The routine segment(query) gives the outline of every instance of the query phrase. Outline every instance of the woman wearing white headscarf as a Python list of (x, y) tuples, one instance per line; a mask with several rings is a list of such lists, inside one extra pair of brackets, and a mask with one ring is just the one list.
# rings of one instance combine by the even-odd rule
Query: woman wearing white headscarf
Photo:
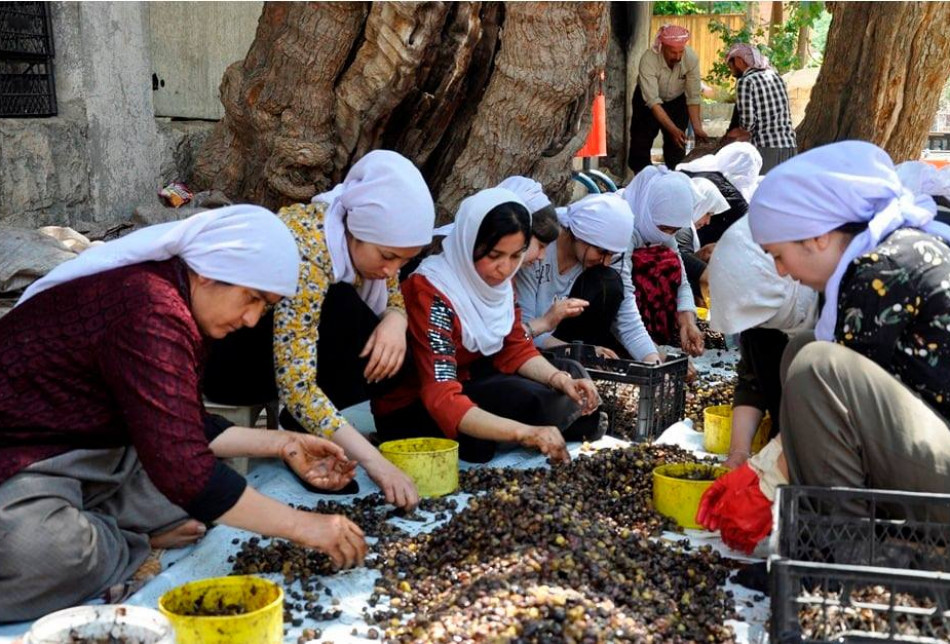
[(409, 316), (409, 334), (415, 370), (401, 376), (400, 386), (372, 402), (379, 435), (386, 440), (425, 435), (445, 436), (458, 440), (461, 459), (484, 463), (493, 457), (497, 442), (512, 442), (541, 451), (554, 461), (570, 460), (564, 440), (591, 440), (599, 437), (597, 390), (578, 364), (574, 374), (561, 371), (542, 357), (524, 334), (510, 279), (519, 268), (530, 236), (530, 216), (523, 202), (513, 193), (500, 187), (481, 191), (461, 202), (455, 227), (445, 239), (442, 254), (427, 258), (415, 273), (402, 284)]
[(691, 355), (700, 355), (704, 349), (703, 335), (696, 325), (696, 308), (690, 284), (674, 236), (679, 229), (692, 226), (693, 217), (694, 192), (690, 179), (682, 173), (652, 166), (642, 170), (623, 191), (623, 196), (634, 216), (634, 229), (623, 262), (624, 288), (633, 291), (646, 328), (655, 342), (668, 343), (678, 329), (680, 346)]
[[(278, 214), (293, 234), (302, 259), (298, 293), (275, 308), (272, 322), (266, 318), (257, 332), (243, 333), (214, 347), (205, 381), (205, 392), (211, 400), (232, 404), (265, 404), (278, 396), (284, 408), (279, 420), (283, 427), (322, 436), (342, 446), (350, 457), (362, 465), (390, 503), (409, 508), (419, 501), (413, 481), (388, 461), (337, 411), (368, 399), (376, 387), (391, 385), (391, 379), (403, 365), (406, 349), (406, 313), (398, 282), (399, 269), (431, 241), (435, 215), (433, 201), (422, 175), (411, 161), (392, 151), (378, 150), (366, 154), (349, 170), (344, 181), (329, 192), (315, 196), (310, 204), (298, 204), (281, 209)], [(355, 492), (355, 482), (340, 493)]]
[(693, 205), (692, 226), (680, 229), (676, 234), (676, 243), (696, 302), (704, 302), (705, 298), (702, 289), (704, 275), (710, 257), (715, 246), (715, 241), (702, 246), (699, 236), (700, 231), (704, 230), (712, 221), (716, 221), (722, 213), (729, 211), (730, 207), (725, 198), (715, 185), (708, 179), (698, 177), (691, 179), (694, 200)]
[(299, 260), (291, 232), (271, 212), (255, 206), (233, 206), (198, 214), (186, 220), (149, 227), (89, 250), (59, 266), (29, 288), (15, 308), (0, 320), (0, 520), (4, 532), (0, 555), (0, 611), (3, 621), (21, 621), (96, 597), (131, 577), (152, 548), (177, 547), (199, 539), (207, 523), (217, 522), (293, 541), (328, 553), (338, 565), (352, 565), (361, 561), (367, 549), (360, 529), (345, 518), (298, 511), (253, 491), (241, 476), (215, 458), (243, 455), (283, 457), (302, 477), (324, 485), (343, 485), (354, 475), (340, 448), (315, 437), (231, 427), (206, 416), (199, 392), (199, 373), (206, 340), (258, 322), (266, 306), (295, 294)]
[[(690, 162), (677, 165), (675, 170), (683, 172), (691, 177), (702, 176), (713, 181), (734, 207), (735, 205), (719, 181), (704, 173), (716, 173), (724, 177), (733, 188), (738, 191), (747, 203), (752, 197), (758, 184), (763, 161), (760, 153), (752, 144), (744, 142), (736, 142), (727, 145), (714, 154), (701, 157)], [(737, 219), (745, 214), (745, 208), (736, 218)]]
[[(792, 484), (889, 489), (928, 493), (950, 493), (950, 385), (946, 376), (950, 355), (950, 228), (933, 221), (935, 208), (931, 197), (916, 196), (902, 185), (886, 152), (868, 142), (848, 141), (815, 148), (784, 163), (768, 174), (751, 202), (749, 220), (753, 239), (772, 256), (779, 272), (823, 292), (825, 300), (815, 331), (816, 343), (803, 333), (790, 343), (783, 360), (783, 390), (780, 413), (782, 442)], [(723, 478), (710, 502), (714, 522), (730, 520), (737, 510), (729, 501), (740, 490), (758, 490), (758, 478), (742, 466)], [(754, 502), (758, 525), (771, 525), (769, 503)], [(938, 513), (927, 520), (950, 521), (946, 513)], [(845, 509), (860, 514), (858, 506)]]
[(727, 230), (713, 252), (709, 265), (710, 327), (715, 331), (730, 335), (740, 334), (739, 342), (741, 357), (737, 367), (737, 382), (734, 394), (731, 441), (726, 467), (735, 468), (750, 458), (753, 437), (766, 410), (771, 415), (771, 438), (779, 432), (781, 389), (779, 370), (782, 355), (790, 337), (804, 331), (811, 331), (817, 319), (818, 293), (789, 277), (779, 275), (770, 256), (752, 240), (748, 219), (744, 217)]
[(950, 164), (939, 169), (929, 163), (918, 161), (908, 161), (897, 165), (896, 171), (905, 187), (915, 194), (931, 196), (936, 203), (937, 211), (935, 218), (938, 222), (950, 225)]
[[(515, 280), (518, 301), (524, 321), (537, 346), (544, 348), (575, 341), (595, 345), (602, 356), (617, 357), (616, 351), (625, 351), (636, 360), (654, 362), (660, 360), (657, 351), (641, 320), (632, 291), (626, 290), (614, 259), (622, 254), (633, 229), (633, 219), (627, 204), (615, 194), (586, 196), (559, 213), (562, 228), (556, 243), (549, 245), (533, 271), (520, 271)], [(562, 304), (569, 309), (567, 315), (555, 321), (546, 312)]]

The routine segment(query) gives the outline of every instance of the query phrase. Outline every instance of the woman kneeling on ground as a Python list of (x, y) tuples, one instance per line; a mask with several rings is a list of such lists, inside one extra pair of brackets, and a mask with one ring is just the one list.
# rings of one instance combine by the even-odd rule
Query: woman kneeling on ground
[(27, 290), (11, 313), (0, 319), (0, 406), (0, 621), (21, 621), (97, 597), (114, 585), (126, 583), (154, 547), (177, 547), (196, 540), (205, 532), (204, 523), (216, 522), (292, 541), (328, 553), (339, 566), (361, 562), (367, 548), (361, 530), (346, 518), (299, 511), (260, 494), (215, 457), (281, 455), (306, 479), (322, 485), (344, 485), (354, 474), (339, 447), (317, 438), (223, 426), (206, 418), (199, 390), (200, 361), (207, 338), (221, 338), (233, 329), (256, 324), (267, 306), (295, 293), (299, 261), (292, 235), (272, 213), (256, 206), (236, 206), (205, 212), (186, 220), (150, 227), (87, 251), (53, 270)]
[[(279, 418), (282, 428), (326, 437), (344, 448), (348, 456), (362, 465), (390, 502), (400, 507), (414, 507), (419, 497), (412, 480), (388, 461), (338, 410), (364, 401), (391, 386), (405, 359), (407, 318), (398, 282), (399, 269), (431, 241), (435, 214), (433, 201), (422, 175), (409, 160), (392, 151), (376, 150), (363, 157), (351, 168), (342, 184), (313, 198), (312, 203), (289, 206), (277, 212), (295, 238), (302, 260), (297, 295), (282, 301), (258, 328), (236, 334), (213, 347), (203, 386), (210, 401), (234, 404), (263, 404), (278, 397), (285, 407)], [(339, 492), (358, 492), (355, 481)], [(331, 492), (310, 487), (311, 492)]]
[(695, 195), (689, 178), (681, 173), (651, 166), (643, 169), (623, 191), (623, 196), (634, 215), (634, 229), (623, 265), (624, 279), (635, 292), (637, 303), (645, 325), (654, 342), (664, 344), (677, 337), (683, 350), (696, 357), (704, 352), (704, 338), (696, 323), (696, 308), (691, 287), (675, 239), (677, 230), (692, 226)]
[[(801, 334), (790, 343), (783, 357), (782, 397), (780, 407), (782, 446), (790, 480), (793, 484), (900, 490), (924, 493), (950, 493), (950, 386), (945, 369), (950, 359), (950, 227), (934, 221), (935, 205), (930, 196), (915, 196), (903, 186), (887, 153), (867, 142), (847, 141), (816, 148), (779, 165), (768, 174), (750, 204), (749, 219), (753, 239), (772, 255), (778, 270), (825, 294), (825, 300), (814, 334)], [(703, 525), (735, 530), (730, 539), (748, 545), (769, 532), (772, 506), (762, 498), (759, 474), (744, 465), (718, 480), (704, 500)], [(935, 511), (927, 520), (950, 521), (950, 516)], [(859, 516), (863, 509), (857, 504), (845, 509)]]
[(515, 443), (541, 451), (553, 461), (569, 461), (565, 440), (592, 440), (600, 437), (597, 391), (580, 365), (570, 362), (571, 373), (558, 369), (540, 355), (523, 331), (510, 280), (520, 265), (529, 240), (531, 221), (525, 205), (510, 191), (494, 187), (463, 200), (456, 218), (456, 226), (443, 242), (443, 254), (430, 257), (403, 284), (409, 318), (409, 335), (415, 370), (404, 375), (399, 387), (372, 402), (379, 437), (388, 440), (420, 436), (445, 436), (458, 440), (462, 460), (485, 463), (493, 457), (498, 442)]

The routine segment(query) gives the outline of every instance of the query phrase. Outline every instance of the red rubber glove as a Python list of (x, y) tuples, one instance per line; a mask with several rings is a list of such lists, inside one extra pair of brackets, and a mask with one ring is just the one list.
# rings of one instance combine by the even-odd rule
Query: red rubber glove
[(724, 543), (731, 548), (750, 554), (759, 542), (769, 534), (772, 526), (771, 503), (762, 493), (759, 486), (759, 478), (755, 471), (746, 463), (716, 480), (702, 496), (696, 518), (696, 522), (710, 530), (719, 530)]

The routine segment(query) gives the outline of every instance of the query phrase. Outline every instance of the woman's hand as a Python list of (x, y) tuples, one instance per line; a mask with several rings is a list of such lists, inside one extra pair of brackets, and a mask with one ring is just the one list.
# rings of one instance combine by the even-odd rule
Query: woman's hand
[(690, 355), (695, 356), (701, 355), (704, 351), (704, 336), (697, 326), (694, 313), (690, 311), (682, 311), (677, 314), (680, 330), (681, 348)]
[(295, 524), (291, 540), (302, 546), (315, 549), (327, 554), (338, 568), (350, 568), (362, 564), (368, 549), (363, 531), (354, 523), (342, 515), (328, 515), (299, 511), (295, 511)]
[(417, 489), (412, 479), (401, 470), (381, 456), (377, 461), (367, 468), (367, 472), (380, 489), (388, 503), (403, 509), (410, 510), (416, 507), (420, 501)]
[(383, 379), (394, 376), (402, 366), (406, 354), (407, 342), (406, 336), (407, 320), (403, 313), (394, 310), (390, 310), (385, 313), (368, 340), (359, 356), (361, 358), (369, 356), (369, 360), (364, 372), (364, 376), (369, 383), (377, 382)]
[(308, 434), (291, 434), (280, 450), (281, 457), (301, 479), (316, 487), (329, 490), (339, 490), (346, 486), (355, 476), (357, 463), (347, 459), (343, 449), (330, 441)]
[(614, 351), (606, 347), (600, 346), (595, 346), (595, 356), (602, 358), (615, 359), (619, 359), (618, 354)]
[(579, 316), (590, 303), (584, 299), (575, 298), (557, 299), (543, 316), (545, 326), (547, 331), (554, 331), (564, 318)]
[(522, 446), (540, 451), (553, 463), (569, 463), (571, 458), (560, 430), (553, 426), (525, 426), (518, 441)]
[(581, 406), (583, 415), (590, 414), (600, 406), (601, 402), (598, 392), (592, 380), (588, 379), (573, 379), (568, 376), (564, 376), (560, 378), (556, 378), (552, 384), (569, 397)]

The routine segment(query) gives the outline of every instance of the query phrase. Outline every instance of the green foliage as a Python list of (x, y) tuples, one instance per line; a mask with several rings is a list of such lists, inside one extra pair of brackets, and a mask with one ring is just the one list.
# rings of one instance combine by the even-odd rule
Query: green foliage
[(790, 17), (773, 33), (770, 43), (768, 30), (762, 26), (753, 27), (747, 19), (740, 29), (733, 31), (725, 24), (719, 21), (712, 21), (709, 26), (710, 32), (719, 35), (724, 44), (710, 74), (704, 79), (713, 85), (725, 86), (731, 84), (732, 77), (724, 58), (725, 54), (732, 45), (739, 42), (754, 43), (780, 74), (801, 67), (796, 54), (799, 32), (802, 27), (811, 27), (822, 15), (824, 10), (823, 2), (813, 1), (793, 3)]
[(690, 15), (702, 13), (702, 11), (696, 3), (691, 1), (658, 1), (653, 3), (653, 15), (673, 16)]
[(739, 1), (725, 2), (702, 2), (680, 1), (658, 1), (653, 3), (653, 15), (674, 16), (701, 14), (722, 14), (745, 13), (747, 3)]

